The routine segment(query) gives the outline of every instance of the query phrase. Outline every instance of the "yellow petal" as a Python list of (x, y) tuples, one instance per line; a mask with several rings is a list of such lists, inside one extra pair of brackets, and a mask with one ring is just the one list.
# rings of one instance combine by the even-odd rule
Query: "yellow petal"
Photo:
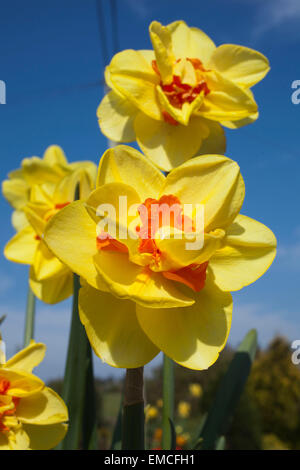
[(22, 166), (26, 180), (29, 185), (38, 184), (42, 184), (46, 182), (50, 182), (55, 183), (66, 173), (66, 168), (59, 165), (53, 166), (48, 162), (37, 157), (31, 157), (23, 159)]
[(197, 79), (196, 72), (192, 64), (189, 60), (185, 59), (182, 59), (174, 65), (174, 75), (180, 77), (180, 80), (182, 84), (186, 84), (191, 86), (194, 87), (197, 85)]
[(29, 438), (25, 430), (21, 428), (15, 431), (12, 436), (9, 436), (9, 443), (11, 450), (29, 450), (29, 446), (30, 442)]
[(68, 411), (64, 401), (51, 389), (46, 387), (41, 391), (33, 395), (21, 399), (17, 408), (17, 417), (22, 423), (26, 423), (40, 425), (49, 425), (64, 422), (68, 420)]
[(61, 263), (57, 257), (51, 252), (43, 240), (38, 244), (35, 254), (33, 264), (34, 277), (37, 281), (41, 281), (46, 280), (52, 277), (66, 275), (68, 271), (68, 269), (65, 265)]
[(169, 308), (179, 306), (187, 306), (192, 304), (193, 300), (185, 296), (182, 292), (177, 289), (173, 282), (166, 279), (159, 273), (155, 273), (147, 269), (130, 262), (127, 254), (115, 252), (101, 251), (94, 257), (95, 265), (100, 276), (109, 291), (113, 294), (122, 299), (129, 299), (141, 305), (148, 306), (152, 308)]
[(191, 307), (171, 309), (150, 309), (137, 306), (137, 318), (142, 328), (152, 342), (168, 356), (179, 364), (185, 367), (198, 370), (207, 369), (216, 361), (227, 340), (231, 325), (232, 303), (231, 295), (218, 289), (208, 275), (205, 286), (199, 293), (194, 294), (195, 302)]
[(88, 283), (95, 287), (101, 288), (99, 284), (99, 277), (93, 262), (93, 257), (97, 252), (96, 239), (97, 235), (96, 230), (96, 225), (85, 209), (84, 203), (80, 201), (76, 201), (59, 211), (48, 223), (45, 231), (44, 240), (54, 254), (74, 272), (86, 279)]
[(240, 87), (214, 70), (213, 72), (206, 72), (205, 77), (210, 92), (206, 95), (202, 105), (198, 111), (198, 114), (208, 119), (219, 121), (239, 121), (257, 112), (257, 104), (251, 95), (244, 89)]
[(160, 72), (161, 77), (163, 84), (168, 84), (172, 83), (173, 77), (173, 66), (175, 59), (172, 49), (172, 39), (171, 34), (168, 28), (163, 26), (157, 21), (153, 21), (150, 25), (149, 29), (150, 37), (153, 47), (155, 54), (157, 65)]
[(105, 95), (98, 108), (97, 113), (98, 120), (102, 133), (109, 139), (115, 142), (130, 142), (135, 140), (135, 134), (133, 124), (135, 118), (138, 110), (128, 99), (112, 91)]
[(197, 155), (214, 154), (224, 155), (226, 152), (226, 137), (224, 131), (222, 127), (219, 123), (212, 121), (203, 119), (204, 123), (208, 127), (209, 131), (208, 137), (204, 140), (199, 148), (198, 152), (196, 152)]
[(26, 227), (29, 223), (27, 218), (23, 210), (15, 210), (12, 214), (12, 219), (11, 217), (12, 224), (16, 231), (19, 231)]
[(31, 450), (48, 450), (53, 449), (62, 441), (66, 434), (68, 429), (68, 425), (61, 423), (51, 425), (41, 425), (43, 426), (28, 424), (23, 424), (23, 428), (30, 440), (29, 445)]
[(172, 171), (167, 177), (165, 186), (162, 191), (162, 194), (172, 194), (177, 196), (182, 204), (204, 204), (204, 224), (206, 232), (219, 228), (223, 228), (230, 224), (239, 212), (243, 202), (245, 191), (244, 183), (237, 163), (224, 156), (216, 155), (204, 155), (202, 156), (193, 158), (180, 167)]
[(229, 128), (230, 129), (235, 129), (251, 124), (257, 120), (259, 116), (259, 114), (258, 112), (251, 115), (248, 117), (238, 121), (222, 121), (221, 124), (225, 127)]
[(56, 183), (50, 182), (46, 182), (48, 183), (38, 184), (32, 184), (31, 190), (30, 193), (30, 203), (44, 205), (49, 205), (51, 206), (53, 202), (53, 195)]
[(44, 161), (50, 165), (57, 165), (66, 166), (68, 163), (64, 152), (62, 148), (56, 145), (52, 145), (47, 148), (44, 154), (43, 159)]
[(212, 54), (216, 48), (215, 44), (213, 42), (204, 32), (197, 28), (189, 28), (184, 21), (176, 21), (167, 26), (171, 32), (173, 49), (176, 59), (183, 58), (199, 58), (203, 64), (207, 64)]
[(40, 281), (36, 279), (35, 273), (32, 265), (30, 271), (29, 284), (36, 297), (46, 303), (50, 304), (54, 304), (62, 301), (66, 299), (72, 295), (73, 291), (73, 274), (67, 267), (58, 274)]
[(12, 206), (16, 209), (22, 209), (27, 202), (28, 202), (30, 189), (28, 183), (24, 179), (18, 178), (14, 178), (3, 181), (2, 186), (2, 191), (3, 195)]
[(159, 352), (159, 351), (148, 338), (140, 327), (136, 317), (135, 306), (133, 302), (125, 300), (120, 300), (110, 294), (105, 293), (86, 285), (80, 289), (79, 300), (79, 306), (80, 318), (86, 330), (88, 337), (95, 352), (103, 361), (114, 367), (131, 368), (142, 366), (151, 361)]
[(95, 185), (95, 174), (93, 179), (87, 170), (87, 169), (79, 165), (76, 167), (74, 167), (73, 171), (65, 176), (60, 181), (56, 186), (53, 196), (53, 202), (55, 205), (68, 203), (73, 201), (74, 199), (77, 186), (79, 186), (79, 198), (84, 199), (89, 196), (90, 192), (94, 189)]
[(112, 60), (109, 66), (109, 70), (110, 84), (114, 90), (116, 90), (129, 99), (131, 103), (154, 119), (161, 119), (161, 113), (159, 105), (156, 96), (156, 86), (159, 82), (159, 78), (145, 58), (139, 51), (129, 50), (125, 50), (115, 55)]
[[(158, 234), (162, 234), (162, 238), (156, 238), (156, 245), (162, 254), (161, 263), (161, 270), (165, 271), (176, 270), (192, 264), (200, 264), (206, 262), (221, 245), (225, 232), (219, 229), (212, 232), (203, 234), (194, 232), (188, 237), (184, 233), (177, 230), (167, 233), (169, 228), (165, 230), (160, 230)], [(179, 234), (182, 238), (176, 238)], [(197, 241), (199, 246), (201, 247), (197, 247)]]
[(10, 382), (10, 386), (6, 393), (10, 396), (19, 397), (26, 397), (41, 391), (44, 387), (44, 383), (37, 377), (27, 372), (9, 368), (1, 367), (0, 372), (1, 379), (6, 380)]
[(46, 225), (46, 221), (43, 215), (46, 215), (49, 210), (49, 206), (44, 204), (38, 204), (28, 203), (24, 208), (24, 213), (29, 223), (33, 229), (36, 235), (37, 235), (41, 238), (43, 234)]
[(31, 226), (27, 226), (15, 235), (6, 245), (4, 250), (4, 254), (6, 258), (10, 260), (18, 263), (27, 264), (32, 264), (33, 262), (36, 250), (40, 242), (35, 238), (36, 234)]
[(31, 373), (33, 369), (43, 361), (45, 354), (46, 350), (46, 346), (42, 343), (37, 343), (33, 340), (31, 340), (30, 344), (19, 352), (9, 359), (5, 365), (6, 368), (11, 368), (24, 370), (29, 373)]
[(209, 265), (215, 278), (215, 282), (222, 290), (229, 291), (236, 291), (253, 282), (263, 275), (273, 262), (276, 252), (276, 239), (272, 231), (262, 224), (248, 217), (239, 214), (227, 230), (225, 242), (225, 246), (216, 252), (211, 259)]
[(106, 151), (103, 155), (100, 161), (98, 174), (97, 187), (106, 183), (119, 182), (124, 183), (130, 186), (134, 186), (142, 201), (149, 197), (156, 198), (160, 192), (165, 180), (164, 176), (146, 157), (136, 150), (128, 146), (120, 145)]
[(205, 120), (195, 116), (191, 118), (187, 126), (181, 125), (172, 125), (166, 122), (154, 120), (140, 112), (137, 116), (134, 124), (138, 143), (143, 152), (161, 169), (165, 171), (170, 171), (183, 163), (190, 158), (194, 156), (201, 146), (204, 139), (208, 138), (208, 127), (205, 122)]
[(204, 101), (204, 92), (199, 93), (197, 97), (191, 103), (185, 102), (181, 109), (175, 107), (171, 105), (166, 95), (163, 91), (160, 85), (156, 87), (159, 101), (163, 110), (168, 112), (176, 121), (184, 125), (188, 125), (190, 119), (193, 113), (199, 109), (200, 107), (202, 111), (202, 105)]
[(243, 87), (251, 87), (264, 78), (270, 69), (269, 61), (264, 55), (255, 50), (241, 46), (229, 44), (225, 44), (218, 47), (212, 54), (209, 65), (213, 69), (215, 69), (228, 79)]

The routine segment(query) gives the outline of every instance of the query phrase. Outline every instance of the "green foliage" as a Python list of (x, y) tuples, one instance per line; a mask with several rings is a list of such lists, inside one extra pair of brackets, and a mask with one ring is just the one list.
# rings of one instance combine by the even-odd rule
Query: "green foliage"
[(281, 441), (286, 443), (291, 448), (300, 449), (300, 370), (292, 363), (290, 345), (285, 339), (278, 337), (273, 340), (268, 349), (260, 354), (253, 368), (248, 387), (249, 392), (254, 398), (262, 418), (264, 433), (276, 435)]

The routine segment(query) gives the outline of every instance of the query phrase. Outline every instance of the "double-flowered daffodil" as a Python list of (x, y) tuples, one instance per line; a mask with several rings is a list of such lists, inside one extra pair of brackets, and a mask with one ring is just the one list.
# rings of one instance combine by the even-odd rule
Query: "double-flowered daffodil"
[(16, 230), (19, 230), (28, 224), (26, 217), (23, 210), (26, 205), (29, 201), (30, 193), (32, 186), (46, 183), (54, 185), (60, 182), (63, 177), (76, 171), (81, 170), (82, 178), (88, 179), (93, 185), (95, 178), (95, 166), (92, 162), (84, 161), (69, 163), (62, 149), (58, 146), (53, 145), (47, 148), (42, 159), (36, 156), (22, 159), (21, 167), (9, 173), (7, 180), (3, 181), (2, 186), (3, 195), (15, 210), (12, 217), (13, 224)]
[(30, 345), (18, 353), (6, 362), (3, 356), (0, 365), (0, 450), (45, 450), (54, 448), (65, 436), (67, 429), (68, 411), (62, 399), (51, 389), (45, 386), (42, 380), (32, 374), (32, 370), (43, 360), (46, 348), (44, 344), (31, 341)]
[[(65, 265), (50, 251), (43, 240), (43, 236), (46, 225), (53, 215), (74, 200), (77, 184), (79, 188), (79, 199), (85, 199), (95, 185), (96, 173), (93, 179), (96, 168), (93, 163), (86, 162), (86, 168), (76, 163), (71, 171), (67, 172), (65, 176), (60, 176), (59, 181), (55, 182), (57, 176), (55, 166), (53, 182), (48, 182), (41, 184), (32, 184), (28, 192), (26, 205), (21, 208), (26, 218), (27, 225), (20, 227), (18, 232), (7, 244), (4, 250), (5, 256), (12, 261), (30, 265), (29, 283), (32, 290), (37, 297), (47, 303), (58, 303), (71, 295), (73, 290), (73, 276), (71, 270)], [(44, 165), (42, 160), (37, 160), (36, 171), (42, 177), (45, 170), (45, 177), (49, 169), (44, 170)], [(55, 155), (53, 148), (50, 155)], [(32, 172), (34, 173), (34, 166)]]
[[(45, 242), (58, 258), (83, 278), (79, 299), (80, 317), (96, 354), (112, 366), (130, 368), (142, 366), (150, 361), (161, 350), (179, 364), (194, 369), (205, 369), (215, 362), (227, 339), (231, 325), (232, 299), (229, 291), (236, 291), (258, 279), (269, 267), (275, 257), (276, 243), (274, 235), (266, 226), (239, 213), (244, 199), (244, 184), (238, 165), (233, 161), (221, 155), (203, 155), (190, 160), (165, 177), (150, 161), (139, 152), (127, 146), (118, 146), (105, 152), (100, 161), (96, 191), (92, 192), (86, 202), (78, 201), (67, 206), (51, 218), (45, 230)], [(193, 210), (199, 205), (204, 209), (203, 244), (190, 246), (198, 236), (197, 213)], [(164, 210), (176, 206), (176, 211), (170, 213), (168, 223), (164, 217)]]
[(224, 154), (226, 142), (222, 126), (233, 128), (242, 126), (255, 120), (258, 115), (257, 105), (250, 89), (266, 75), (269, 69), (269, 63), (265, 56), (254, 50), (242, 46), (227, 44), (216, 47), (212, 40), (202, 31), (196, 28), (189, 28), (184, 21), (177, 21), (164, 27), (156, 21), (150, 24), (150, 36), (154, 50), (126, 50), (116, 54), (105, 72), (106, 83), (112, 89), (101, 102), (97, 113), (101, 130), (110, 140), (118, 142), (130, 142), (136, 140), (145, 154), (150, 157), (157, 166), (165, 171), (169, 171), (195, 155), (214, 153)]

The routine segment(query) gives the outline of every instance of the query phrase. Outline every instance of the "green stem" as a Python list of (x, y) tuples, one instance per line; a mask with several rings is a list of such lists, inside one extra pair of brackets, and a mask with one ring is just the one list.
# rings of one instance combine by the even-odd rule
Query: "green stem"
[(162, 448), (165, 450), (170, 450), (172, 447), (172, 432), (170, 424), (170, 419), (173, 423), (174, 417), (174, 364), (172, 360), (165, 355), (164, 354), (163, 363), (163, 399), (162, 422), (163, 433), (162, 440)]
[(131, 369), (126, 369), (123, 416), (122, 429), (122, 450), (145, 450), (144, 411), (143, 384), (143, 367), (139, 368)]
[(28, 287), (27, 303), (26, 312), (25, 328), (24, 337), (24, 347), (28, 346), (31, 340), (34, 336), (34, 332), (35, 312), (35, 296), (30, 287), (29, 285)]
[(94, 378), (93, 367), (93, 361), (92, 352), (90, 344), (88, 344), (87, 349), (87, 365), (86, 388), (86, 392), (84, 409), (83, 430), (82, 442), (82, 446), (84, 450), (98, 450), (98, 435), (97, 431), (98, 427), (97, 412), (98, 407), (97, 407)]
[(82, 442), (82, 446), (88, 447), (92, 447), (96, 446), (96, 420), (95, 397), (91, 349), (85, 330), (79, 319), (78, 304), (78, 297), (80, 286), (80, 281), (78, 276), (74, 274), (74, 287), (72, 317), (64, 381), (63, 386), (62, 396), (69, 410), (69, 426), (67, 434), (63, 442), (56, 448), (60, 450), (77, 450)]

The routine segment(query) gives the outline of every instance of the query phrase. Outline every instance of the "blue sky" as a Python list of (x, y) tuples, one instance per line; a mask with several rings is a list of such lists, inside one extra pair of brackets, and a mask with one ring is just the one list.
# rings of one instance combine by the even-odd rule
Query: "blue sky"
[[(217, 44), (234, 43), (256, 48), (269, 57), (272, 69), (268, 76), (254, 89), (260, 112), (260, 119), (254, 124), (237, 131), (228, 131), (227, 155), (239, 162), (246, 184), (246, 199), (242, 212), (263, 222), (271, 228), (277, 236), (279, 247), (277, 259), (266, 275), (254, 284), (235, 294), (234, 318), (230, 341), (235, 346), (249, 328), (257, 327), (261, 344), (266, 344), (276, 332), (282, 333), (292, 340), (300, 338), (299, 282), (300, 264), (299, 180), (300, 166), (299, 141), (300, 106), (291, 103), (292, 82), (300, 78), (299, 50), (300, 44), (300, 0), (211, 0), (207, 2), (192, 0), (117, 0), (117, 20), (120, 48), (151, 48), (147, 30), (149, 23), (155, 19), (165, 24), (183, 18), (189, 25), (199, 27), (212, 37)], [(41, 154), (49, 144), (61, 145), (70, 160), (88, 159), (98, 162), (107, 145), (106, 140), (100, 133), (96, 118), (96, 108), (103, 94), (102, 80), (103, 62), (95, 0), (27, 0), (2, 2), (0, 14), (0, 79), (5, 81), (7, 89), (7, 105), (0, 105), (0, 168), (2, 181), (10, 170), (18, 167), (22, 158)], [(22, 343), (28, 267), (7, 262), (2, 255), (0, 262), (0, 314), (8, 314), (2, 330), (9, 354), (13, 353)], [(37, 305), (36, 338), (48, 344), (48, 354), (40, 370), (41, 376), (46, 379), (62, 375), (68, 337), (70, 301), (55, 306)], [(14, 232), (10, 224), (11, 210), (5, 199), (0, 199), (1, 226), (0, 243), (2, 248)], [(104, 17), (110, 57), (112, 52), (111, 25), (108, 4), (110, 0), (105, 0)], [(98, 376), (123, 373), (102, 364), (97, 358), (94, 365)]]

